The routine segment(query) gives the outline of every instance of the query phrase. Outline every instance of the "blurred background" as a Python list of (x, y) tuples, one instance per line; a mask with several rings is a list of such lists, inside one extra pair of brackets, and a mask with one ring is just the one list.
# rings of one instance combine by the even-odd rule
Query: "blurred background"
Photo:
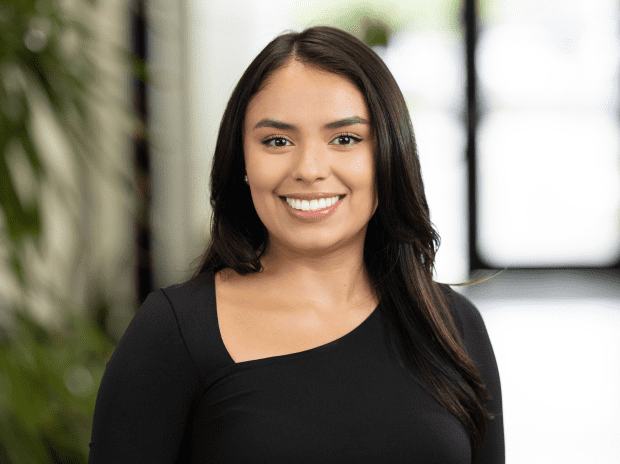
[(496, 354), (502, 382), (507, 463), (619, 463), (620, 456), (620, 2), (609, 0), (270, 1), (152, 0), (2, 0), (0, 14), (0, 463), (86, 463), (97, 390), (107, 361), (139, 305), (152, 290), (186, 280), (208, 241), (211, 216), (208, 179), (219, 123), (235, 83), (259, 51), (278, 34), (315, 25), (331, 25), (347, 30), (375, 49), (389, 67), (406, 97), (414, 127), (432, 219), (442, 239), (436, 262), (436, 281), (451, 283), (498, 274), (481, 284), (453, 287), (476, 303), (484, 319)]

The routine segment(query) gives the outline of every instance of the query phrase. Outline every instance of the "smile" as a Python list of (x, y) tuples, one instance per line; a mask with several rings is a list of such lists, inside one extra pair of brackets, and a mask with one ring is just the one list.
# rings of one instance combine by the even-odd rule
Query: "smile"
[(311, 222), (319, 221), (331, 217), (342, 202), (346, 195), (336, 197), (309, 201), (305, 200), (295, 200), (291, 198), (280, 197), (290, 214), (297, 218), (304, 219)]
[(293, 208), (297, 210), (308, 211), (315, 211), (323, 209), (331, 206), (344, 196), (336, 196), (332, 198), (322, 198), (318, 200), (302, 200), (291, 198), (286, 197), (286, 202)]

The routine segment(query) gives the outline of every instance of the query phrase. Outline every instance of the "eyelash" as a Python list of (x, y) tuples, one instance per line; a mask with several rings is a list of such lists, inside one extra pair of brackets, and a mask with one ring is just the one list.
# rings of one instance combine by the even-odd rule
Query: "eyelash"
[[(272, 146), (268, 144), (273, 140), (280, 139), (286, 140), (290, 142), (289, 139), (282, 135), (273, 135), (261, 141), (262, 144), (270, 148), (274, 148), (278, 149), (280, 148), (284, 148), (287, 146)], [(350, 145), (342, 145), (340, 146), (349, 147), (353, 146), (365, 140), (361, 138), (349, 133), (342, 133), (335, 137), (333, 140), (344, 137), (348, 137), (357, 143)]]

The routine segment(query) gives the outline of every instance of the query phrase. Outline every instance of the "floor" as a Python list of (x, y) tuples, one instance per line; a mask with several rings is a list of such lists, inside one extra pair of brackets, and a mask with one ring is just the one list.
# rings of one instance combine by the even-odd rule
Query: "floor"
[(620, 273), (612, 271), (505, 271), (486, 282), (468, 287), (453, 287), (477, 305), (485, 322), (498, 364), (502, 386), (506, 452), (506, 464), (616, 464), (620, 463)]

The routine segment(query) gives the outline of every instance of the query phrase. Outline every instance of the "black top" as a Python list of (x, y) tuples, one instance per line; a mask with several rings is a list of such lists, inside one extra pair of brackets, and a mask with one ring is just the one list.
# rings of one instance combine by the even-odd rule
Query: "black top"
[[(88, 464), (111, 463), (373, 463), (460, 464), (471, 463), (470, 436), (464, 426), (401, 367), (390, 348), (379, 305), (366, 320), (349, 333), (327, 344), (301, 352), (235, 363), (225, 348), (218, 326), (213, 273), (205, 273), (189, 281), (152, 292), (136, 313), (107, 364), (97, 396)], [(502, 413), (500, 380), (494, 353), (481, 315), (469, 300), (446, 286), (458, 329), (493, 398), (486, 406), (493, 413)], [(502, 414), (489, 421), (485, 445), (477, 464), (504, 464), (504, 435)]]

